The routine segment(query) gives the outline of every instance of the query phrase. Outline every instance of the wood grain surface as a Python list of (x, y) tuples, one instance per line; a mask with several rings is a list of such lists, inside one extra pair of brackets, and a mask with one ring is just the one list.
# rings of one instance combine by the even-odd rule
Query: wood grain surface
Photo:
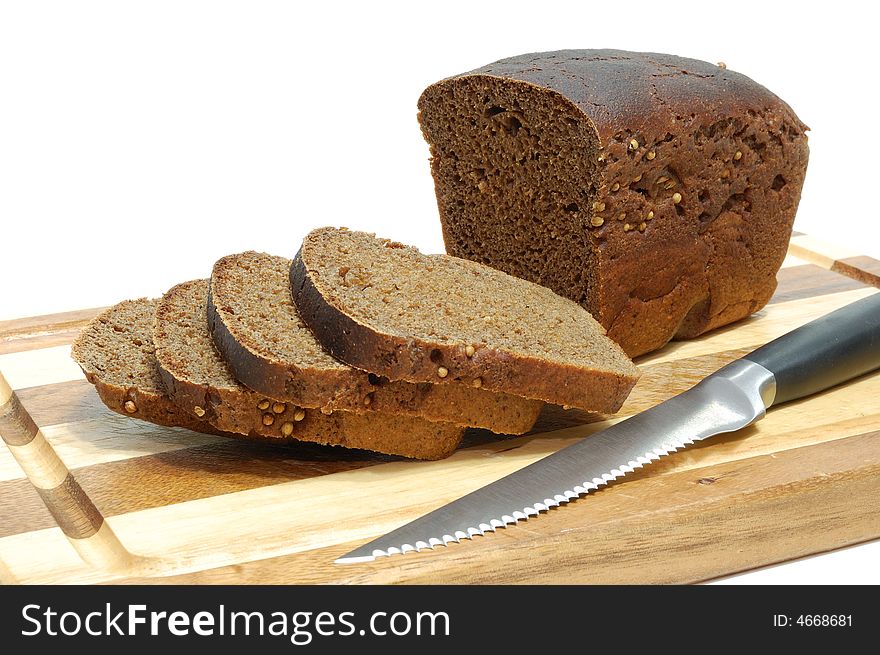
[(677, 342), (636, 361), (644, 374), (620, 413), (612, 418), (548, 405), (531, 435), (503, 439), (478, 430), (469, 431), (462, 447), (446, 461), (422, 462), (310, 444), (280, 447), (149, 425), (106, 410), (69, 356), (69, 342), (98, 309), (0, 323), (0, 369), (49, 444), (123, 546), (135, 556), (122, 566), (104, 566), (73, 547), (8, 449), (0, 447), (0, 581), (27, 583), (453, 583), (694, 582), (880, 537), (880, 375), (867, 376), (817, 396), (773, 409), (758, 424), (672, 455), (618, 483), (526, 523), (444, 548), (357, 565), (334, 565), (333, 560), (355, 546), (683, 390), (761, 344), (830, 311), (874, 292), (880, 284), (880, 266), (877, 261), (822, 246), (798, 234), (778, 278), (780, 285), (770, 305), (751, 318), (692, 341)]

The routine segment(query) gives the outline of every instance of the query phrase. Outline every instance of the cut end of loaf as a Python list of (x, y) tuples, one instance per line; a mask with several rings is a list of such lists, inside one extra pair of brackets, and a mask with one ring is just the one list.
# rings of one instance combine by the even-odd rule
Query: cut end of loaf
[(599, 188), (597, 137), (590, 121), (570, 102), (557, 93), (492, 76), (475, 76), (441, 82), (426, 90), (419, 102), (421, 126), (432, 150), (432, 166), (448, 254), (476, 261), (543, 285), (595, 311), (595, 245), (590, 237), (591, 221), (595, 220), (592, 207)]

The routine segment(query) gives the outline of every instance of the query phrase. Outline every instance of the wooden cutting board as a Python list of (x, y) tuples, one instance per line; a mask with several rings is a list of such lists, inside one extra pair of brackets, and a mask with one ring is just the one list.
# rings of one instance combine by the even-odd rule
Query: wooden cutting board
[[(27, 583), (171, 582), (179, 583), (675, 583), (699, 581), (880, 537), (880, 374), (862, 378), (815, 397), (776, 408), (754, 426), (669, 456), (645, 471), (527, 523), (432, 552), (399, 556), (361, 565), (334, 565), (333, 560), (353, 547), (563, 447), (619, 419), (660, 402), (763, 343), (832, 310), (870, 294), (880, 285), (880, 261), (823, 248), (801, 234), (794, 237), (772, 303), (752, 318), (693, 341), (674, 343), (637, 361), (644, 374), (621, 413), (612, 419), (548, 406), (532, 435), (500, 439), (477, 430), (468, 433), (463, 449), (442, 462), (418, 462), (312, 445), (283, 448), (153, 426), (106, 411), (69, 356), (69, 343), (97, 309), (0, 323), (0, 369), (48, 442), (43, 461), (56, 461), (56, 478), (69, 469), (83, 493), (68, 479), (67, 496), (44, 492), (39, 495), (7, 448), (0, 447), (0, 581)], [(79, 539), (68, 539), (58, 524), (76, 536), (83, 507), (92, 512)]]

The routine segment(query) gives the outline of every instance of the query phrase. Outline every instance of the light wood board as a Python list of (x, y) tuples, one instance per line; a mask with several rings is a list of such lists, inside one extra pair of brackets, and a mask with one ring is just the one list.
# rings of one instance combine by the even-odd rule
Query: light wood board
[(307, 444), (284, 448), (148, 425), (107, 411), (69, 356), (69, 343), (97, 309), (0, 323), (0, 369), (48, 441), (133, 558), (115, 567), (87, 564), (61, 531), (9, 450), (0, 447), (0, 581), (26, 583), (122, 582), (175, 583), (588, 583), (694, 582), (880, 537), (880, 375), (867, 376), (820, 395), (774, 409), (757, 425), (672, 455), (614, 485), (526, 523), (444, 548), (357, 565), (334, 565), (333, 560), (355, 546), (683, 390), (730, 361), (773, 338), (848, 303), (876, 292), (880, 267), (876, 261), (846, 253), (845, 262), (803, 235), (797, 235), (779, 276), (779, 288), (771, 303), (754, 317), (692, 341), (674, 343), (637, 361), (644, 375), (619, 415), (611, 418), (548, 406), (532, 435), (503, 439), (470, 430), (462, 448), (445, 461), (419, 462)]

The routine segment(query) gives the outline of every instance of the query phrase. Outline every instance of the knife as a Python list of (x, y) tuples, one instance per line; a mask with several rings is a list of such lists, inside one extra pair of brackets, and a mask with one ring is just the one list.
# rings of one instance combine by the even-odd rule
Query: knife
[(415, 520), (342, 556), (336, 563), (370, 562), (377, 557), (430, 549), (512, 525), (585, 494), (673, 452), (713, 436), (738, 430), (764, 417), (767, 408), (808, 396), (880, 368), (880, 293), (875, 293), (789, 332), (715, 372), (689, 390), (554, 453)]

